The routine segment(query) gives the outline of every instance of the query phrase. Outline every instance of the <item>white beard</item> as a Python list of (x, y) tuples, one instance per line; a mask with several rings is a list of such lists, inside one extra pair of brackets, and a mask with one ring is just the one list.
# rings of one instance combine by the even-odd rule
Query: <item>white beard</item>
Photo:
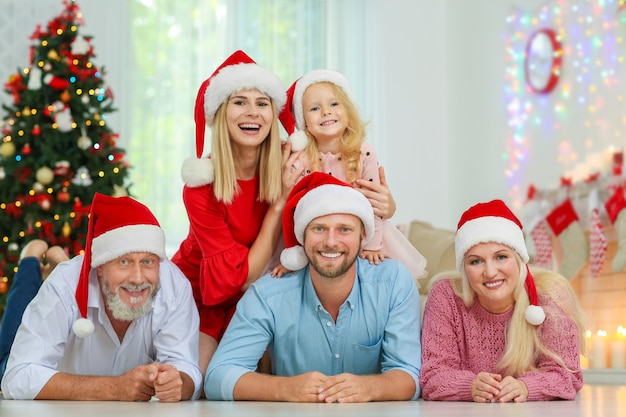
[[(142, 317), (150, 312), (154, 298), (157, 294), (158, 288), (153, 291), (152, 284), (146, 284), (138, 285), (127, 284), (119, 285), (113, 294), (109, 289), (108, 281), (103, 278), (101, 286), (106, 298), (107, 305), (116, 319), (124, 321), (130, 321)], [(121, 287), (133, 291), (140, 291), (147, 288), (149, 289), (149, 293), (148, 297), (144, 303), (138, 306), (130, 306), (121, 300), (119, 293)]]

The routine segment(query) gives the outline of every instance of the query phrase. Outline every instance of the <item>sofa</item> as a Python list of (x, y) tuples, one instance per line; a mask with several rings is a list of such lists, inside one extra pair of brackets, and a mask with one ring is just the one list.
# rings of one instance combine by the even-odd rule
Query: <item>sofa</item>
[(456, 269), (455, 261), (454, 240), (455, 232), (451, 230), (436, 228), (429, 223), (415, 220), (409, 223), (406, 229), (406, 234), (408, 239), (411, 243), (427, 260), (427, 275), (419, 280), (421, 294), (427, 295), (428, 289), (428, 284), (431, 278), (438, 273)]

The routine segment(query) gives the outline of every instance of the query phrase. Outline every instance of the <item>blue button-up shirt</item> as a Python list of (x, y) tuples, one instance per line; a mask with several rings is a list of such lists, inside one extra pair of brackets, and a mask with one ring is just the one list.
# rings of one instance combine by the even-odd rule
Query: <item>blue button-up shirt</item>
[(264, 352), (269, 349), (274, 376), (290, 376), (315, 371), (328, 375), (347, 373), (362, 375), (401, 370), (413, 377), (416, 385), (415, 400), (419, 397), (419, 374), (421, 366), (420, 321), (421, 304), (418, 291), (408, 271), (398, 262), (388, 259), (378, 265), (371, 265), (360, 257), (357, 261), (357, 278), (350, 294), (341, 307), (336, 322), (322, 306), (311, 281), (308, 267), (279, 279), (266, 275), (252, 285), (243, 296), (208, 368), (205, 383), (205, 391), (208, 399), (232, 400), (234, 387), (239, 378), (246, 373), (254, 371)]

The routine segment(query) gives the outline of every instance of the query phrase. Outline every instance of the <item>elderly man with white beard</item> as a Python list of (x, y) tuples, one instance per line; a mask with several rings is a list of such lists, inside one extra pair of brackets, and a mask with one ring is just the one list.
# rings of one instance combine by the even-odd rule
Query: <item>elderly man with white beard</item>
[[(202, 375), (198, 365), (199, 319), (189, 282), (178, 268), (166, 259), (164, 234), (155, 217), (146, 206), (129, 197), (115, 198), (96, 193), (92, 202), (85, 254), (59, 264), (41, 285), (41, 276), (30, 270), (30, 276), (21, 276), (19, 268), (15, 278), (15, 286), (42, 285), (23, 313), (21, 324), (15, 335), (2, 381), (2, 391), (5, 399), (94, 400), (147, 401), (155, 397), (164, 403), (198, 398), (202, 384)], [(31, 257), (32, 266), (37, 266), (37, 257)]]

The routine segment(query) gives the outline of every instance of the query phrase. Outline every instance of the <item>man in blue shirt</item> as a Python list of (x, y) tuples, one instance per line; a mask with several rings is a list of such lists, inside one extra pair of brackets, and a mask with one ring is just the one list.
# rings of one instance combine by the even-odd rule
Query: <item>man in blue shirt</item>
[[(420, 305), (419, 294), (408, 270), (390, 258), (376, 265), (358, 257), (362, 246), (374, 232), (374, 220), (372, 206), (359, 191), (327, 174), (313, 173), (303, 178), (290, 193), (283, 215), (283, 229), (286, 247), (281, 256), (283, 268), (297, 271), (278, 279), (267, 274), (252, 285), (239, 302), (235, 314), (208, 367), (205, 383), (207, 399), (312, 402), (362, 402), (418, 399), (419, 395), (419, 374), (421, 366), (420, 325)], [(272, 375), (255, 372), (258, 363), (267, 349), (271, 357)]]

